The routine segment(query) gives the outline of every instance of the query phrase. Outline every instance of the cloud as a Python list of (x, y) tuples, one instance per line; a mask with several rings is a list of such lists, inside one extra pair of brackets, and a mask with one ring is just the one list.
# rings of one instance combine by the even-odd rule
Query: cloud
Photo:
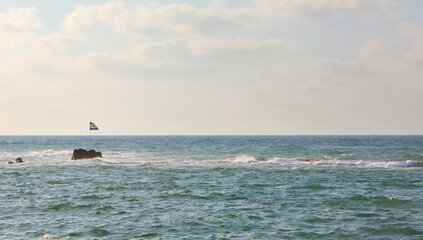
[(348, 59), (344, 58), (326, 59), (317, 60), (312, 64), (321, 68), (320, 73), (326, 77), (328, 83), (335, 81), (346, 81), (350, 83), (354, 81), (362, 83), (379, 82), (389, 83), (394, 85), (401, 81), (405, 84), (415, 84), (423, 73), (421, 66), (423, 63), (423, 28), (419, 23), (411, 22), (403, 22), (396, 25), (393, 29), (397, 31), (398, 38), (375, 37), (370, 39), (358, 50), (355, 58)]
[(9, 36), (0, 40), (0, 50), (3, 54), (24, 55), (31, 55), (35, 54), (48, 55), (60, 55), (66, 53), (71, 49), (78, 44), (77, 40), (69, 36), (63, 34), (57, 33), (48, 34), (44, 35), (32, 32), (28, 32), (17, 35)]
[(359, 56), (364, 59), (386, 58), (387, 57), (394, 55), (393, 50), (395, 46), (392, 42), (384, 38), (374, 38), (370, 40), (360, 49), (359, 54)]
[(358, 55), (360, 63), (372, 72), (378, 75), (380, 79), (384, 79), (389, 80), (400, 76), (407, 77), (407, 81), (414, 81), (419, 76), (423, 74), (423, 70), (420, 65), (423, 64), (423, 28), (420, 24), (405, 22), (397, 25), (396, 30), (404, 37), (396, 40), (379, 37), (371, 39), (361, 48)]
[(152, 42), (133, 47), (128, 50), (94, 53), (87, 55), (87, 59), (100, 69), (117, 74), (129, 75), (134, 77), (167, 78), (185, 78), (193, 75), (207, 77), (221, 73), (225, 73), (229, 76), (247, 74), (260, 66), (271, 66), (284, 59), (283, 55), (288, 56), (297, 50), (297, 45), (276, 38), (264, 39), (246, 38), (248, 39), (208, 39), (196, 40), (180, 38), (156, 42)]
[(261, 49), (262, 50), (266, 48), (272, 48), (277, 47), (286, 46), (286, 49), (291, 48), (296, 48), (295, 44), (286, 42), (281, 39), (275, 38), (260, 40), (253, 38), (243, 39), (237, 38), (239, 39), (212, 39), (194, 40), (190, 40), (187, 44), (187, 48), (190, 49), (190, 54), (195, 55), (206, 55), (215, 54), (219, 52), (223, 52), (228, 53), (228, 52), (237, 53), (249, 53), (249, 52)]
[(406, 53), (406, 58), (414, 64), (421, 64), (422, 61), (423, 63), (423, 28), (420, 24), (411, 22), (404, 22), (397, 25), (397, 30), (406, 38), (410, 38), (412, 39), (414, 44), (414, 48)]
[[(100, 116), (114, 126), (116, 122), (130, 121), (133, 126), (150, 126), (135, 133), (163, 134), (243, 133), (325, 133), (318, 129), (336, 129), (329, 133), (345, 133), (344, 122), (354, 125), (358, 120), (365, 127), (369, 118), (377, 128), (379, 121), (387, 117), (400, 121), (392, 112), (421, 115), (410, 107), (421, 101), (421, 83), (423, 55), (423, 29), (420, 23), (401, 23), (394, 27), (396, 20), (378, 21), (370, 24), (357, 18), (384, 18), (396, 13), (390, 0), (252, 0), (237, 8), (224, 8), (227, 4), (218, 0), (205, 7), (184, 4), (152, 5), (109, 2), (103, 4), (78, 6), (63, 19), (63, 29), (46, 33), (35, 8), (11, 9), (0, 15), (0, 74), (0, 109), (13, 115), (14, 119), (30, 119), (35, 116), (40, 127), (52, 123), (43, 118), (56, 110), (62, 121), (70, 122), (77, 116)], [(116, 133), (134, 133), (131, 129), (122, 126)], [(335, 20), (329, 24), (310, 24), (311, 21)], [(32, 126), (29, 121), (23, 120), (18, 124)], [(388, 35), (389, 31), (396, 28), (398, 32)], [(371, 133), (372, 128), (368, 127), (366, 133)], [(395, 106), (394, 111), (385, 106)], [(210, 124), (214, 126), (213, 131), (209, 131)], [(345, 29), (346, 24), (351, 24), (351, 28)], [(319, 123), (313, 128), (316, 118)], [(240, 127), (233, 132), (235, 125)], [(61, 126), (55, 129), (60, 133)]]
[(42, 34), (38, 32), (43, 25), (41, 20), (37, 15), (37, 10), (34, 6), (27, 8), (9, 8), (6, 14), (0, 14), (0, 33), (2, 37), (0, 40), (0, 49), (3, 55), (11, 54), (18, 55), (45, 54), (59, 54), (64, 52), (69, 49), (76, 43), (75, 39), (62, 33), (54, 33)]
[(27, 31), (31, 31), (40, 28), (42, 24), (40, 19), (36, 16), (37, 11), (35, 7), (30, 7), (28, 8), (9, 8), (7, 14), (0, 14), (0, 30), (4, 33), (21, 33)]
[(194, 35), (198, 34), (205, 35), (210, 35), (223, 32), (229, 32), (242, 26), (249, 17), (250, 11), (243, 9), (229, 9), (213, 6), (206, 8), (201, 8), (183, 4), (175, 4), (160, 6), (158, 5), (126, 4), (122, 2), (109, 2), (103, 5), (91, 5), (87, 6), (81, 5), (77, 6), (73, 12), (67, 15), (63, 23), (68, 34), (80, 34), (95, 28), (103, 28), (107, 26), (117, 33), (140, 37), (144, 37), (166, 35), (176, 35), (189, 34)]
[(344, 14), (363, 17), (370, 17), (384, 15), (390, 17), (396, 14), (393, 9), (394, 3), (389, 0), (252, 0), (256, 5), (257, 11), (262, 15), (277, 18), (302, 19), (319, 20), (327, 20), (345, 15)]
[(94, 30), (101, 31), (111, 30), (116, 33), (140, 38), (169, 37), (203, 36), (212, 37), (228, 35), (248, 29), (260, 29), (260, 25), (267, 20), (288, 19), (328, 20), (345, 15), (349, 15), (369, 18), (383, 16), (391, 16), (395, 14), (394, 3), (390, 0), (348, 0), (344, 1), (338, 0), (253, 0), (241, 8), (226, 8), (219, 4), (212, 4), (207, 7), (198, 7), (186, 4), (157, 5), (129, 4), (121, 2), (108, 2), (102, 5), (78, 5), (74, 11), (67, 15), (63, 23), (66, 33), (75, 36), (89, 33)]
[(405, 37), (413, 37), (418, 35), (423, 31), (418, 23), (408, 22), (403, 22), (398, 24), (397, 23), (396, 29), (397, 27), (398, 32), (404, 36)]

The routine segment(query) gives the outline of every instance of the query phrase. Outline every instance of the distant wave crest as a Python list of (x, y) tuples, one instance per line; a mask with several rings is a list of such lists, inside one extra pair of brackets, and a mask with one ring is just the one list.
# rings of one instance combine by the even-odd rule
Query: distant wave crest
[(236, 157), (228, 159), (230, 162), (240, 164), (277, 164), (287, 166), (293, 165), (304, 166), (346, 166), (368, 168), (404, 168), (419, 167), (423, 167), (423, 161), (408, 160), (402, 161), (383, 161), (361, 160), (347, 160), (327, 159), (327, 157), (319, 158), (305, 158), (301, 157), (291, 158), (281, 158), (277, 157), (271, 158), (266, 159), (261, 157), (256, 157), (248, 155), (241, 155)]
[(266, 157), (243, 154), (237, 156), (226, 158), (217, 158), (203, 159), (193, 156), (188, 155), (184, 156), (161, 156), (160, 153), (156, 154), (147, 152), (115, 151), (103, 151), (103, 159), (96, 159), (77, 161), (71, 161), (72, 150), (62, 150), (47, 149), (43, 150), (22, 152), (0, 152), (0, 160), (7, 162), (12, 161), (18, 157), (22, 157), (25, 165), (62, 164), (60, 163), (73, 164), (93, 164), (110, 165), (155, 166), (214, 166), (259, 165), (268, 165), (272, 164), (281, 166), (294, 167), (309, 167), (313, 166), (328, 167), (345, 167), (368, 168), (422, 168), (423, 164), (422, 160), (400, 158), (399, 160), (358, 160), (332, 159), (328, 156), (310, 157)]
[(0, 152), (0, 159), (12, 158), (23, 157), (21, 158), (28, 157), (44, 157), (57, 156), (72, 155), (72, 151), (70, 150), (59, 150), (49, 149), (46, 149), (42, 150), (18, 152), (5, 152), (7, 151)]

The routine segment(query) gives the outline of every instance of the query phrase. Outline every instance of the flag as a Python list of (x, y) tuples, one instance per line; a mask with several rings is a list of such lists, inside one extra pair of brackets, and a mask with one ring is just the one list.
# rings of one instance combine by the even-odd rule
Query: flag
[(90, 122), (90, 130), (99, 130), (97, 126), (94, 124), (96, 123)]

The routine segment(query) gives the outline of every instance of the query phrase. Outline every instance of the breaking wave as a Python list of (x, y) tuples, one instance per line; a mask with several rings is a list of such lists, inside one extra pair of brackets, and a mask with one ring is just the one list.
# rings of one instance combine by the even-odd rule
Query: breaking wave
[(133, 154), (133, 158), (115, 157), (108, 156), (105, 154), (103, 159), (96, 159), (103, 164), (124, 165), (151, 166), (216, 166), (269, 165), (275, 165), (291, 167), (306, 167), (310, 166), (333, 167), (345, 167), (368, 168), (418, 168), (423, 167), (423, 161), (408, 160), (402, 161), (351, 160), (344, 160), (330, 159), (326, 156), (319, 158), (305, 158), (301, 157), (289, 158), (278, 158), (280, 157), (267, 158), (259, 157), (245, 154), (233, 157), (221, 159), (205, 159), (201, 160), (197, 159), (181, 159), (169, 158), (165, 159), (161, 158), (154, 159), (146, 157), (138, 157)]
[(72, 151), (70, 150), (61, 150), (45, 149), (45, 150), (17, 152), (10, 152), (0, 151), (0, 159), (17, 158), (17, 157), (28, 158), (46, 157), (65, 156), (72, 155)]
[(64, 162), (67, 164), (86, 164), (142, 166), (215, 166), (273, 165), (292, 167), (308, 167), (312, 166), (331, 167), (345, 167), (368, 168), (423, 168), (423, 161), (419, 159), (401, 158), (398, 160), (354, 160), (332, 159), (328, 156), (312, 157), (293, 157), (289, 158), (279, 157), (264, 157), (245, 154), (226, 158), (214, 158), (206, 159), (188, 155), (182, 156), (165, 156), (148, 152), (105, 151), (102, 158), (91, 159), (87, 160), (71, 161), (72, 150), (61, 150), (45, 149), (45, 150), (21, 152), (0, 152), (0, 161), (12, 161), (18, 157), (23, 158), (24, 164), (28, 165), (59, 164)]
[(227, 159), (229, 161), (233, 163), (244, 164), (277, 164), (287, 166), (297, 165), (298, 166), (339, 166), (369, 168), (402, 168), (423, 167), (423, 161), (410, 160), (400, 161), (388, 161), (354, 160), (339, 160), (335, 159), (333, 160), (327, 159), (326, 156), (321, 159), (313, 158), (303, 158), (299, 157), (293, 158), (277, 158), (279, 157), (265, 159), (261, 157), (256, 157), (248, 155), (241, 155), (236, 157)]

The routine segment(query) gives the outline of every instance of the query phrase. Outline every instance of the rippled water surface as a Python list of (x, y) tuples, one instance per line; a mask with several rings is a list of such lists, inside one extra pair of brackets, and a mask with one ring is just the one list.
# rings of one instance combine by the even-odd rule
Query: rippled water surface
[[(34, 239), (53, 238), (76, 239), (423, 239), (423, 136), (134, 136), (53, 136), (1, 136), (0, 141), (0, 233), (1, 239)], [(103, 153), (103, 158), (77, 161), (70, 160), (74, 148), (93, 148)], [(21, 156), (25, 163), (6, 164)]]

